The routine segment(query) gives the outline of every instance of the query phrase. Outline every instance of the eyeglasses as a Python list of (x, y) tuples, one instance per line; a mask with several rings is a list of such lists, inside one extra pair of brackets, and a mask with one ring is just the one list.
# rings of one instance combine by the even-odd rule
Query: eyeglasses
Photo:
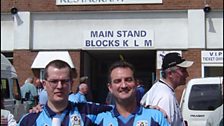
[(45, 80), (48, 81), (51, 85), (52, 87), (56, 87), (57, 86), (59, 82), (63, 85), (67, 85), (71, 83), (71, 80), (69, 79), (65, 79), (59, 80), (55, 79), (53, 80)]

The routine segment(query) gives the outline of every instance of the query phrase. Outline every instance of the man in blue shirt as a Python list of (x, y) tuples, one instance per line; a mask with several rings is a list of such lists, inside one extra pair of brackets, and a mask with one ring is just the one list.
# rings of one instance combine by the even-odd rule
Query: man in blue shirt
[(36, 113), (30, 113), (22, 117), (19, 123), (17, 124), (20, 126), (57, 126), (55, 125), (62, 126), (60, 125), (67, 126), (75, 126), (73, 125), (82, 126), (92, 126), (97, 114), (104, 111), (109, 110), (111, 110), (111, 107), (103, 105), (90, 104), (84, 103), (73, 103), (68, 101), (68, 97), (73, 79), (73, 72), (70, 66), (65, 62), (61, 60), (53, 60), (46, 66), (44, 74), (44, 78), (43, 85), (47, 92), (48, 97), (48, 101), (44, 107), (42, 112)]
[(40, 93), (39, 96), (39, 104), (41, 105), (45, 105), (46, 104), (48, 99), (47, 92), (44, 88)]
[(88, 85), (85, 83), (81, 83), (78, 88), (79, 90), (75, 95), (74, 93), (69, 95), (69, 100), (75, 103), (83, 103), (87, 102), (85, 95), (88, 93)]
[(141, 80), (140, 79), (136, 79), (136, 83), (137, 87), (136, 90), (136, 94), (137, 102), (141, 103), (140, 102), (140, 101), (145, 93), (144, 85), (143, 85)]
[(108, 88), (109, 90), (114, 97), (115, 99), (115, 105), (113, 109), (113, 110), (105, 112), (98, 114), (95, 123), (100, 126), (169, 126), (168, 122), (165, 118), (162, 112), (159, 111), (154, 109), (149, 109), (141, 107), (139, 103), (136, 98), (136, 90), (137, 86), (136, 81), (134, 75), (135, 77), (134, 67), (130, 64), (124, 61), (120, 61), (113, 63), (109, 70), (108, 81), (109, 79)]
[[(68, 101), (68, 96), (70, 89), (72, 78), (71, 69), (68, 64), (59, 60), (50, 62), (45, 69), (45, 75), (44, 86), (48, 94), (48, 101), (44, 108), (42, 112), (36, 113), (31, 113), (22, 118), (19, 123), (20, 126), (34, 126), (32, 125), (41, 126), (47, 126), (56, 125), (55, 123), (59, 123), (58, 125), (63, 125), (67, 126), (69, 125), (86, 126), (103, 125), (107, 123), (117, 126), (121, 124), (128, 126), (132, 126), (132, 124), (137, 124), (141, 125), (145, 124), (166, 126), (168, 124), (162, 113), (156, 110), (148, 109), (143, 108), (138, 105), (136, 101), (135, 90), (135, 86), (133, 74), (132, 69), (128, 68), (115, 68), (116, 71), (111, 76), (111, 88), (109, 85), (110, 92), (115, 96), (116, 100), (116, 106), (112, 111), (112, 107), (109, 106), (85, 103), (73, 103)], [(122, 86), (127, 83), (129, 86)], [(118, 89), (119, 85), (123, 87)], [(115, 112), (116, 116), (112, 116)], [(101, 113), (107, 111), (107, 113)], [(98, 118), (96, 119), (97, 114)], [(118, 75), (116, 78), (116, 74)], [(53, 121), (56, 120), (56, 122)]]

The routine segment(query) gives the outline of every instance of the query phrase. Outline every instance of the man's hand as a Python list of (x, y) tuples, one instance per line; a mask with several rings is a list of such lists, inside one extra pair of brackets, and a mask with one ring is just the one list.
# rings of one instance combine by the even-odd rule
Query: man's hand
[(29, 113), (38, 113), (42, 111), (43, 105), (37, 104), (39, 105), (37, 105), (31, 109), (30, 108)]
[(165, 111), (166, 110), (164, 110), (157, 105), (156, 106), (148, 105), (144, 105), (145, 108), (149, 108), (158, 110), (162, 112), (165, 118), (166, 118), (169, 123), (171, 122), (170, 118), (169, 117)]

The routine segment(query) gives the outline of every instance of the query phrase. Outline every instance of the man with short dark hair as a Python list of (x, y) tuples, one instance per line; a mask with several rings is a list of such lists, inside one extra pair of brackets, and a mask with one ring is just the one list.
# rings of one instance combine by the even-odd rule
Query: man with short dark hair
[(187, 68), (191, 66), (193, 63), (193, 61), (187, 61), (182, 57), (181, 57), (179, 53), (167, 53), (163, 59), (162, 66), (162, 78), (154, 84), (153, 85), (149, 91), (144, 95), (141, 101), (142, 106), (143, 105), (157, 105), (164, 110), (167, 114), (170, 120), (171, 124), (171, 126), (184, 126), (184, 123), (182, 115), (180, 111), (179, 104), (176, 98), (174, 90), (178, 87), (176, 86), (182, 85), (186, 83), (186, 79), (189, 75), (188, 76)]
[[(77, 103), (69, 102), (68, 99), (72, 79), (71, 72), (70, 74), (71, 69), (68, 64), (62, 61), (55, 60), (49, 63), (45, 69), (45, 75), (44, 86), (46, 89), (49, 97), (47, 103), (44, 107), (42, 112), (31, 113), (22, 118), (19, 125), (24, 126), (30, 126), (37, 125), (35, 126), (51, 125), (55, 126), (54, 121), (61, 123), (58, 125), (62, 125), (69, 126), (67, 125), (87, 126), (102, 125), (98, 122), (111, 120), (114, 124), (114, 126), (118, 126), (122, 124), (117, 117), (113, 118), (114, 111), (118, 111), (122, 116), (125, 112), (125, 116), (130, 115), (127, 119), (128, 124), (125, 121), (124, 125), (128, 126), (144, 124), (147, 125), (147, 124), (159, 126), (167, 126), (169, 125), (162, 112), (152, 109), (148, 109), (144, 108), (137, 104), (136, 97), (136, 86), (134, 76), (134, 72), (131, 66), (129, 66), (127, 62), (122, 62), (114, 65), (111, 69), (111, 74), (109, 83), (108, 87), (116, 99), (116, 103), (115, 108), (112, 113), (112, 107), (110, 106), (101, 105), (86, 103)], [(103, 126), (111, 124), (110, 121), (108, 122)], [(106, 116), (103, 115), (106, 110), (107, 112)], [(120, 89), (116, 87), (123, 86)], [(36, 108), (40, 110), (42, 108)]]
[(82, 126), (89, 126), (94, 125), (94, 122), (97, 114), (104, 111), (108, 110), (112, 110), (110, 106), (92, 104), (82, 103), (77, 103), (69, 102), (68, 100), (68, 96), (70, 92), (71, 85), (73, 81), (73, 72), (70, 66), (65, 62), (61, 60), (52, 60), (45, 68), (43, 84), (43, 85), (47, 92), (48, 96), (48, 100), (45, 106), (44, 107), (42, 112), (36, 113), (30, 113), (21, 118), (20, 123), (19, 121), (19, 126), (62, 126), (60, 125), (67, 126), (75, 126), (73, 125)]
[(99, 126), (169, 126), (168, 122), (160, 111), (152, 109), (148, 109), (141, 106), (137, 100), (136, 91), (137, 86), (135, 76), (135, 71), (133, 66), (127, 62), (123, 61), (118, 61), (111, 65), (108, 76), (108, 88), (110, 92), (113, 96), (115, 100), (115, 105), (113, 109), (113, 110), (105, 112), (98, 114), (98, 115), (95, 122)]

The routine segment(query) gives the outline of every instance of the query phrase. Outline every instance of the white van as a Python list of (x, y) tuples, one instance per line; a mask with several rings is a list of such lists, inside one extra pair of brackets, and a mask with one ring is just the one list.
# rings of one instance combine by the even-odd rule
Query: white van
[(6, 109), (8, 110), (14, 115), (16, 120), (18, 121), (21, 117), (23, 115), (26, 113), (28, 112), (26, 111), (24, 106), (26, 106), (26, 105), (22, 103), (22, 101), (20, 89), (17, 76), (15, 69), (8, 59), (2, 54), (1, 55), (1, 100), (3, 97), (3, 104), (5, 108)]
[(191, 79), (186, 86), (186, 88), (184, 89), (180, 104), (181, 109), (184, 120), (187, 125), (188, 126), (205, 126), (207, 118), (208, 118), (209, 114), (222, 104), (221, 84), (223, 80), (223, 77), (207, 77), (205, 78), (199, 78)]

